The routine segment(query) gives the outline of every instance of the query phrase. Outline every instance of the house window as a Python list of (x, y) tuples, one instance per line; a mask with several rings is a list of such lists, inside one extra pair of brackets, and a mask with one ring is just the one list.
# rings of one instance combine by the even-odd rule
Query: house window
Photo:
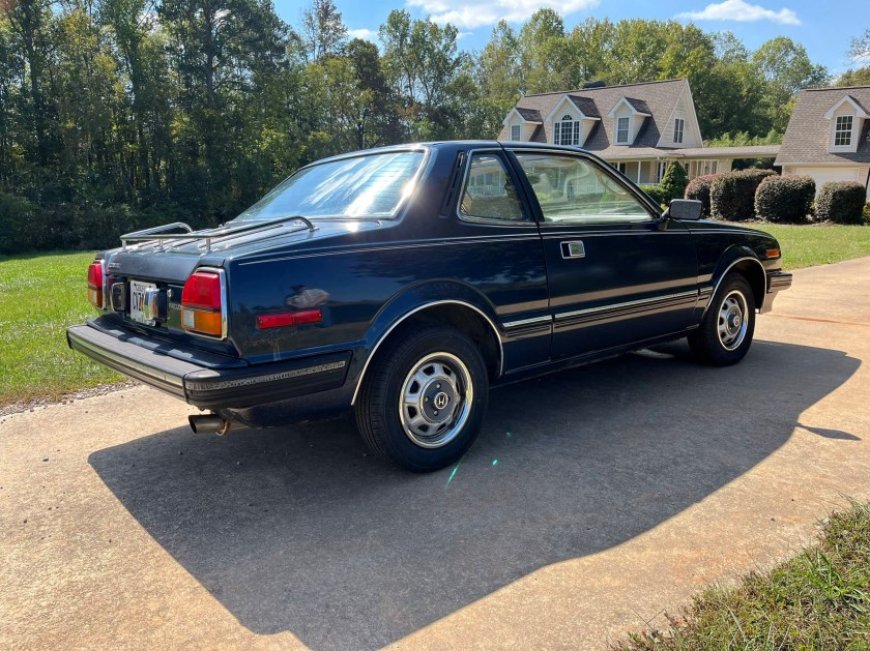
[(621, 117), (617, 119), (617, 134), (616, 138), (617, 144), (627, 144), (629, 140), (629, 117)]
[(521, 125), (512, 125), (511, 130), (511, 141), (521, 141)]
[(838, 116), (836, 119), (834, 138), (834, 146), (851, 146), (851, 141), (853, 118), (850, 114), (845, 116)]
[(667, 164), (665, 161), (659, 161), (658, 164), (656, 183), (661, 182), (665, 172)]
[(564, 115), (560, 121), (554, 124), (554, 144), (563, 145), (579, 145), (580, 135), (580, 124), (579, 120), (575, 120), (569, 115)]
[(684, 120), (680, 118), (676, 118), (674, 124), (674, 128), (673, 143), (683, 143), (684, 125)]
[(625, 162), (622, 162), (614, 164), (614, 166), (617, 170), (618, 171), (623, 174), (626, 174), (627, 169), (627, 165)]

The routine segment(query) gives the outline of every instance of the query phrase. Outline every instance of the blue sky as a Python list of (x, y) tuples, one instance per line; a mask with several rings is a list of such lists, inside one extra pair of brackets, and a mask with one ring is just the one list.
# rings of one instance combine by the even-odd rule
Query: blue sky
[[(827, 66), (832, 73), (840, 73), (851, 66), (847, 54), (851, 38), (859, 36), (870, 26), (870, 0), (537, 0), (391, 0), (382, 2), (351, 0), (335, 0), (346, 24), (355, 34), (377, 42), (376, 30), (393, 8), (406, 8), (416, 18), (432, 17), (439, 22), (448, 21), (459, 27), (462, 34), (460, 45), (467, 50), (479, 50), (488, 41), (493, 24), (502, 18), (518, 25), (537, 9), (546, 6), (557, 10), (564, 18), (568, 28), (590, 16), (615, 20), (626, 18), (671, 19), (694, 22), (707, 31), (733, 31), (751, 50), (777, 35), (785, 35), (804, 45), (813, 61)], [(308, 0), (274, 0), (278, 14), (292, 25), (299, 26), (303, 12), (310, 4)]]

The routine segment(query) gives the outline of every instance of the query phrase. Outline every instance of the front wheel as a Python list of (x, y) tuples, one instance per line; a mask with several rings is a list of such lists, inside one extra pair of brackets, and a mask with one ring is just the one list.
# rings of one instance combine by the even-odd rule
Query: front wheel
[(431, 326), (415, 332), (407, 331), (388, 344), (375, 360), (366, 377), (355, 407), (356, 422), (364, 441), (371, 450), (408, 470), (422, 473), (437, 470), (457, 461), (473, 443), (480, 429), (488, 401), (488, 382), (486, 364), (477, 346), (461, 332), (441, 326)]
[(687, 337), (690, 347), (695, 357), (703, 363), (715, 366), (725, 366), (735, 364), (744, 358), (752, 343), (756, 318), (754, 295), (748, 282), (742, 274), (730, 273), (723, 280), (718, 290), (711, 300), (699, 328)]

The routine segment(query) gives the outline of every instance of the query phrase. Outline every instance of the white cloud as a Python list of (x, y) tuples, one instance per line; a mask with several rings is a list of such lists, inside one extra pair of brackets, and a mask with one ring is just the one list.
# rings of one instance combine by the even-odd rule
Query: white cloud
[(374, 41), (374, 39), (377, 35), (377, 32), (366, 28), (359, 28), (355, 29), (349, 29), (347, 33), (349, 37), (353, 39), (356, 38), (364, 40)]
[(695, 20), (718, 20), (727, 21), (750, 22), (765, 20), (790, 25), (800, 25), (800, 20), (793, 9), (783, 8), (777, 11), (765, 8), (759, 5), (750, 4), (744, 0), (725, 0), (719, 3), (708, 4), (703, 10), (685, 12), (678, 14), (678, 18), (685, 18)]
[(551, 8), (563, 16), (575, 12), (597, 6), (600, 0), (480, 0), (476, 2), (470, 2), (466, 0), (405, 0), (408, 6), (420, 8), (428, 14), (431, 20), (438, 23), (449, 23), (459, 28), (472, 29), (487, 25), (493, 25), (502, 20), (515, 23), (525, 21), (537, 10), (543, 8)]

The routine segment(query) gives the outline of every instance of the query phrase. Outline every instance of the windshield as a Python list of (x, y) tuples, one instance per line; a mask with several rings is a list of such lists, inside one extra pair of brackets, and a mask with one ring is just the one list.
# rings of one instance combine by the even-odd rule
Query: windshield
[(313, 165), (297, 172), (270, 191), (258, 202), (242, 213), (235, 220), (266, 220), (298, 215), (310, 218), (333, 216), (384, 218), (393, 216), (402, 199), (410, 194), (415, 176), (425, 155), (423, 151), (398, 151), (357, 156)]

